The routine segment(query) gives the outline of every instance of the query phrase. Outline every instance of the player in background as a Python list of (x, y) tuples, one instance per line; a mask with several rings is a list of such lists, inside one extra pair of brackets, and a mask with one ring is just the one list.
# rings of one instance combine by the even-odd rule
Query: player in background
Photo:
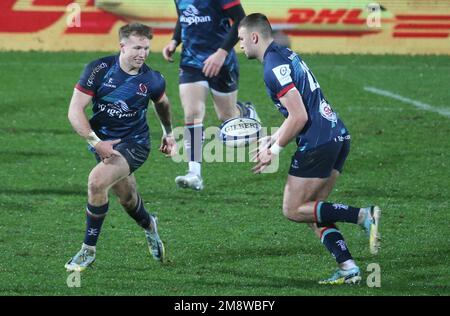
[(364, 228), (369, 236), (370, 253), (377, 254), (379, 246), (378, 228), (381, 211), (377, 206), (362, 208), (328, 202), (326, 200), (342, 170), (350, 148), (350, 134), (342, 121), (327, 102), (319, 84), (303, 60), (293, 51), (274, 42), (272, 36), (272, 28), (266, 16), (255, 12), (241, 21), (239, 28), (239, 38), (241, 47), (248, 59), (258, 59), (264, 66), (264, 80), (268, 94), (285, 119), (279, 130), (273, 135), (262, 138), (258, 153), (254, 156), (257, 163), (253, 170), (257, 174), (267, 167), (271, 161), (291, 140), (295, 139), (298, 147), (293, 156), (284, 192), (283, 203), (283, 214), (290, 220), (301, 223), (307, 223), (319, 237), (321, 241), (336, 260), (339, 267), (330, 278), (320, 281), (319, 284), (332, 284), (359, 283), (361, 279), (361, 272), (350, 253), (341, 233), (335, 225), (336, 222), (345, 222), (357, 224)]
[[(255, 110), (251, 103), (245, 103), (237, 102), (239, 71), (239, 67), (235, 52), (233, 48), (237, 41), (237, 25), (246, 16), (239, 0), (175, 0), (178, 18), (172, 40), (163, 49), (163, 56), (168, 61), (173, 62), (172, 56), (178, 45), (182, 43), (182, 48), (179, 72), (179, 92), (184, 114), (185, 127), (184, 138), (184, 144), (185, 152), (189, 161), (189, 170), (186, 175), (176, 177), (175, 182), (179, 187), (203, 190), (203, 181), (201, 173), (203, 138), (203, 122), (208, 94), (210, 90), (218, 118), (222, 121), (241, 116), (259, 119)], [(234, 22), (230, 26), (230, 19)]]
[[(144, 230), (150, 251), (154, 259), (162, 261), (164, 257), (164, 246), (158, 234), (156, 218), (145, 209), (144, 203), (137, 191), (134, 173), (148, 158), (151, 143), (149, 129), (146, 118), (148, 103), (152, 100), (164, 130), (160, 151), (169, 155), (174, 151), (175, 141), (172, 132), (169, 100), (165, 93), (165, 80), (163, 76), (146, 65), (145, 61), (148, 56), (152, 30), (147, 26), (135, 23), (121, 27), (119, 31), (120, 51), (118, 55), (101, 58), (88, 64), (75, 87), (68, 111), (68, 118), (75, 131), (88, 142), (90, 150), (94, 153), (98, 163), (90, 172), (88, 182), (88, 201), (86, 209), (86, 233), (81, 249), (64, 267), (69, 271), (82, 271), (92, 264), (95, 259), (97, 240), (108, 209), (108, 190), (112, 190), (125, 210)], [(85, 110), (92, 100), (93, 116), (88, 121)]]

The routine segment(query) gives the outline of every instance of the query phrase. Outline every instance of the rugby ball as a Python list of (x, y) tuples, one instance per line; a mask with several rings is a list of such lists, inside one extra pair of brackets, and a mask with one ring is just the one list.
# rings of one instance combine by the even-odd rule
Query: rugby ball
[(226, 121), (221, 124), (219, 137), (224, 144), (229, 147), (242, 147), (246, 146), (255, 141), (259, 138), (261, 130), (261, 124), (258, 120), (251, 118), (245, 118), (240, 117), (236, 118), (233, 118)]

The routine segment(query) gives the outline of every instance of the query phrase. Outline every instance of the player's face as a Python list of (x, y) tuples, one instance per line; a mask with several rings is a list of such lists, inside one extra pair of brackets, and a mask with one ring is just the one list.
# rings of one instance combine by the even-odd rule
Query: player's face
[(244, 52), (248, 59), (253, 59), (257, 57), (255, 53), (255, 50), (253, 42), (251, 38), (252, 36), (250, 32), (244, 27), (241, 27), (238, 32), (238, 37), (240, 42), (240, 46), (241, 48)]
[(147, 57), (148, 57), (150, 44), (150, 40), (143, 36), (138, 36), (132, 35), (128, 38), (123, 40), (121, 44), (121, 54), (123, 55), (124, 59), (128, 65), (132, 68), (139, 69), (144, 64)]

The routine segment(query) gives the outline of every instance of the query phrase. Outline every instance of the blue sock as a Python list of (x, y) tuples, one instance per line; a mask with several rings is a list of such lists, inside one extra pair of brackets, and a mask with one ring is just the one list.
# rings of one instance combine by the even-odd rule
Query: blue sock
[(336, 222), (347, 222), (357, 224), (360, 208), (356, 208), (351, 206), (340, 204), (334, 204), (326, 202), (317, 202), (315, 208), (315, 212), (316, 222), (322, 226), (326, 226), (332, 224)]
[(189, 161), (193, 161), (201, 163), (202, 161), (202, 148), (204, 137), (203, 128), (203, 124), (187, 125), (186, 124), (184, 134), (184, 145), (186, 152), (187, 157)]
[(146, 229), (150, 227), (150, 216), (146, 209), (145, 210), (144, 204), (142, 199), (138, 194), (138, 201), (135, 210), (131, 212), (127, 211), (128, 213), (137, 223), (139, 225), (143, 228)]
[(84, 240), (84, 244), (91, 246), (96, 246), (97, 241), (100, 233), (103, 222), (108, 210), (109, 202), (101, 206), (92, 206), (88, 202), (86, 212), (86, 231)]
[(330, 226), (322, 230), (321, 235), (321, 241), (336, 260), (338, 264), (342, 263), (348, 260), (353, 259), (348, 249), (344, 239), (342, 235), (338, 229), (334, 226)]

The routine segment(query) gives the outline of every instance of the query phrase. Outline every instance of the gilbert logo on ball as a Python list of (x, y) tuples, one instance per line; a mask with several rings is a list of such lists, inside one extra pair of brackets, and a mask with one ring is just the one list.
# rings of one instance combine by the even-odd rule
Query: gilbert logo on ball
[(253, 118), (243, 118), (239, 117), (230, 119), (221, 124), (219, 137), (224, 144), (229, 147), (243, 147), (248, 145), (252, 143), (258, 139), (260, 135), (261, 129), (261, 123)]

